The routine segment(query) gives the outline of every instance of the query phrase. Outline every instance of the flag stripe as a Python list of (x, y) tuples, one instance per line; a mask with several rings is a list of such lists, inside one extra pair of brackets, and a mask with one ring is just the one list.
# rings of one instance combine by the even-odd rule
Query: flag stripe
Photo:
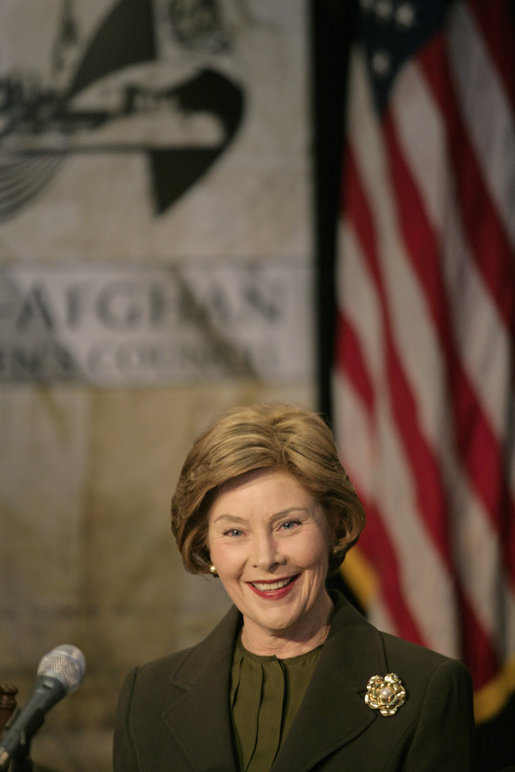
[[(365, 551), (374, 568), (382, 576), (382, 587), (381, 592), (388, 608), (388, 616), (394, 626), (390, 630), (399, 632), (402, 630), (409, 639), (420, 644), (426, 639), (418, 627), (413, 614), (405, 601), (405, 596), (401, 589), (403, 585), (397, 556), (398, 552), (392, 543), (389, 532), (384, 526), (382, 517), (377, 514), (374, 504), (367, 492), (367, 480), (369, 476), (366, 472), (367, 467), (366, 460), (371, 458), (370, 446), (360, 453), (358, 447), (364, 448), (363, 438), (370, 434), (364, 416), (366, 410), (357, 395), (352, 384), (342, 379), (342, 374), (337, 373), (335, 379), (335, 388), (340, 395), (340, 404), (348, 403), (348, 411), (354, 423), (350, 428), (347, 421), (344, 430), (336, 430), (341, 440), (342, 453), (350, 459), (346, 467), (351, 476), (357, 492), (367, 509), (367, 527), (360, 538), (360, 543), (365, 547)], [(373, 613), (370, 614), (372, 621), (378, 622)]]
[[(509, 242), (481, 175), (476, 155), (472, 147), (458, 110), (443, 39), (438, 38), (420, 54), (419, 62), (446, 124), (446, 132), (453, 161), (453, 171), (456, 181), (454, 190), (460, 205), (460, 214), (467, 238), (472, 247), (471, 254), (486, 286), (491, 293), (495, 304), (505, 324), (509, 324), (513, 312), (510, 295), (513, 273), (513, 257)], [(497, 257), (494, 261), (489, 258), (493, 251)]]
[[(446, 575), (442, 570), (440, 560), (429, 544), (420, 523), (409, 518), (399, 516), (399, 512), (409, 513), (415, 507), (409, 503), (403, 507), (399, 507), (399, 502), (396, 498), (388, 504), (382, 500), (381, 507), (389, 509), (389, 514), (382, 513), (385, 520), (389, 518), (392, 524), (389, 529), (389, 533), (395, 533), (395, 551), (403, 556), (403, 577), (398, 578), (395, 571), (389, 577), (386, 587), (386, 595), (390, 614), (397, 622), (409, 627), (411, 638), (417, 628), (412, 611), (408, 616), (407, 607), (399, 608), (398, 591), (388, 597), (389, 590), (400, 584), (411, 609), (425, 608), (435, 595), (441, 595), (442, 602), (447, 600), (448, 589)], [(355, 441), (366, 431), (366, 426), (357, 427), (353, 425), (346, 433), (338, 432), (344, 447), (348, 436), (352, 448), (347, 466), (354, 480), (359, 480), (356, 486), (360, 491), (359, 479), (363, 464), (352, 465), (356, 451)], [(386, 455), (391, 459), (396, 458), (397, 476), (402, 475), (401, 468), (406, 463), (401, 460), (402, 453), (398, 448), (398, 443), (393, 436), (394, 432), (393, 425), (387, 416), (382, 419), (381, 426), (387, 426), (383, 433), (383, 443), (387, 442), (390, 448)], [(381, 535), (381, 556), (388, 554), (387, 563), (391, 566), (394, 553), (391, 548), (387, 549), (388, 534), (384, 531)], [(411, 501), (414, 495), (410, 480), (410, 475), (407, 473), (401, 496)], [(417, 581), (421, 571), (434, 577), (434, 586), (429, 588)], [(448, 641), (446, 645), (450, 654), (455, 653), (454, 641)], [(428, 628), (425, 639), (430, 636), (434, 621), (427, 619)], [(356, 380), (347, 384), (347, 394), (355, 388)], [(351, 411), (351, 421), (356, 422), (356, 404)], [(368, 520), (371, 524), (365, 533), (374, 532), (373, 520)], [(370, 442), (371, 446), (376, 447), (380, 439), (375, 437)], [(370, 300), (366, 305), (369, 319)], [(353, 282), (349, 282), (348, 288), (351, 292)], [(382, 379), (382, 373), (377, 373), (378, 380)], [(378, 410), (384, 415), (384, 407)], [(374, 556), (374, 563), (379, 559)], [(372, 508), (373, 502), (368, 505)], [(358, 264), (358, 260), (352, 262)], [(382, 472), (378, 469), (377, 474)]]
[[(421, 282), (425, 285), (435, 323), (440, 331), (441, 343), (447, 357), (452, 386), (450, 393), (454, 400), (456, 430), (460, 449), (468, 466), (471, 481), (479, 487), (479, 492), (492, 518), (500, 520), (503, 500), (509, 502), (508, 480), (501, 475), (505, 464), (496, 435), (502, 436), (512, 397), (510, 386), (510, 343), (507, 332), (475, 275), (474, 266), (468, 264), (466, 271), (460, 271), (454, 286), (450, 287), (452, 297), (460, 296), (460, 306), (451, 300), (450, 307), (454, 312), (451, 323), (445, 300), (447, 292), (438, 273), (438, 236), (426, 218), (425, 211), (430, 210), (440, 229), (446, 216), (454, 225), (446, 226), (454, 231), (452, 242), (453, 253), (444, 265), (456, 268), (457, 256), (465, 250), (456, 248), (461, 240), (456, 230), (457, 216), (449, 217), (449, 210), (453, 211), (452, 199), (439, 219), (435, 202), (425, 208), (417, 190), (426, 192), (424, 203), (431, 199), (431, 176), (419, 165), (416, 185), (410, 178), (400, 142), (390, 121), (386, 127), (392, 162), (392, 179), (398, 193), (398, 205), (406, 241)], [(402, 125), (410, 123), (411, 111), (405, 116), (399, 107), (394, 113), (402, 138), (402, 144), (411, 160), (417, 157), (417, 142), (409, 138)], [(503, 542), (505, 549), (505, 562), (514, 578), (515, 535), (512, 530)], [(441, 134), (430, 107), (424, 106), (419, 95), (415, 108), (437, 136)], [(470, 312), (465, 315), (463, 298), (471, 296)], [(507, 281), (506, 286), (513, 307), (513, 281)], [(461, 334), (456, 334), (461, 318), (468, 320)], [(428, 257), (432, 254), (435, 272), (429, 270)], [(456, 337), (463, 353), (459, 355), (453, 342)], [(461, 365), (462, 357), (470, 375), (465, 373)], [(498, 478), (499, 486), (492, 486), (491, 480)], [(467, 333), (473, 343), (465, 346)], [(436, 148), (429, 143), (431, 152), (436, 155)], [(477, 388), (484, 403), (479, 403)], [(424, 93), (419, 84), (417, 94)], [(482, 307), (482, 315), (477, 314), (478, 307)], [(485, 415), (484, 404), (489, 405)]]
[[(482, 38), (485, 43), (499, 73), (509, 101), (513, 110), (515, 106), (515, 70), (513, 64), (513, 55), (515, 48), (514, 24), (513, 19), (513, 3), (508, 0), (498, 0), (487, 2), (483, 0), (469, 0), (466, 7), (475, 19)], [(482, 91), (481, 96), (485, 96)]]
[[(495, 64), (486, 48), (472, 17), (463, 6), (458, 5), (453, 12), (448, 34), (449, 44), (447, 48), (450, 64), (456, 86), (456, 97), (486, 185), (513, 248), (515, 244), (515, 187), (512, 174), (507, 173), (509, 169), (506, 159), (515, 157), (515, 121), (513, 110)], [(477, 99), (478, 92), (482, 94), (481, 104)], [(495, 115), (495, 121), (490, 120)]]
[(372, 504), (368, 510), (371, 526), (363, 540), (366, 545), (369, 539), (372, 546), (381, 545), (380, 549), (369, 548), (369, 553), (374, 565), (379, 568), (382, 578), (382, 593), (390, 616), (396, 625), (397, 629), (402, 631), (413, 642), (423, 645), (426, 637), (417, 624), (416, 618), (405, 601), (409, 598), (409, 594), (402, 591), (404, 583), (401, 576), (401, 570), (397, 550), (393, 545), (389, 535), (389, 531), (383, 526), (383, 519)]
[[(502, 455), (497, 441), (476, 397), (474, 389), (462, 369), (459, 354), (454, 346), (451, 333), (453, 326), (450, 320), (446, 298), (446, 293), (439, 270), (437, 238), (428, 222), (416, 187), (412, 182), (391, 121), (387, 119), (385, 127), (392, 168), (392, 179), (396, 189), (399, 218), (412, 263), (425, 290), (428, 303), (446, 360), (449, 383), (449, 394), (453, 404), (451, 416), (455, 426), (458, 450), (463, 461), (468, 470), (471, 483), (475, 486), (496, 529), (500, 529), (500, 513), (498, 496), (507, 496), (504, 483), (498, 488), (491, 486), (491, 480), (499, 477), (502, 469)], [(507, 543), (506, 568), (510, 566), (510, 552), (514, 545)], [(411, 226), (414, 221), (418, 224), (416, 230)]]
[[(358, 36), (350, 61), (351, 82), (341, 211), (337, 338), (334, 386), (337, 436), (344, 462), (365, 498), (369, 521), (359, 547), (377, 572), (379, 592), (371, 607), (372, 620), (383, 620), (394, 632), (466, 659), (476, 688), (496, 682), (515, 647), (515, 511), (510, 485), (514, 485), (513, 438), (513, 284), (515, 120), (513, 114), (513, 49), (503, 50), (494, 16), (508, 6), (488, 3), (488, 10), (474, 0), (451, 0), (448, 13), (428, 12), (423, 0), (407, 0), (401, 10), (374, 3), (360, 4), (366, 46)], [(360, 430), (367, 438), (354, 443)], [(357, 445), (358, 460), (351, 463)]]
[[(413, 179), (415, 203), (419, 211), (425, 208), (430, 225), (419, 226), (419, 219), (408, 212), (404, 217), (404, 229), (408, 229), (412, 243), (412, 259), (419, 264), (418, 274), (432, 300), (432, 311), (435, 319), (439, 319), (438, 304), (446, 301), (452, 315), (454, 337), (459, 348), (464, 367), (473, 382), (484, 409), (497, 435), (502, 435), (506, 422), (506, 399), (499, 399), (499, 389), (505, 391), (510, 382), (508, 369), (510, 345), (509, 337), (489, 296), (485, 291), (474, 265), (470, 260), (458, 219), (457, 211), (452, 196), (442, 196), (442, 182), (445, 178), (445, 149), (444, 129), (434, 103), (421, 81), (418, 68), (408, 66), (400, 78), (398, 88), (392, 100), (394, 106), (395, 128)], [(437, 268), (432, 272), (427, 272), (424, 261), (427, 235), (433, 229), (430, 246), (433, 256), (439, 248), (447, 258), (443, 261), (437, 256)], [(484, 362), (484, 351), (490, 352), (488, 364)], [(460, 298), (459, 305), (454, 301), (455, 296)], [(482, 308), (482, 314), (477, 314), (477, 308)], [(495, 354), (495, 367), (491, 360)], [(401, 162), (400, 172), (405, 173)]]
[[(408, 457), (416, 473), (415, 478), (420, 490), (418, 506), (419, 513), (426, 521), (429, 531), (441, 549), (449, 548), (450, 540), (446, 530), (447, 512), (441, 474), (437, 458), (426, 443), (425, 434), (418, 429), (416, 407), (423, 403), (428, 393), (422, 381), (417, 392), (417, 401), (413, 397), (399, 361), (390, 380), (398, 428), (403, 435)], [(382, 302), (383, 314), (389, 307), (394, 317), (406, 302), (411, 310), (410, 327), (408, 339), (404, 344), (404, 364), (409, 368), (411, 358), (416, 360), (416, 353), (409, 349), (414, 329), (425, 335), (414, 348), (424, 351), (424, 357), (429, 359), (433, 370), (440, 371), (438, 342), (426, 335), (433, 329), (428, 320), (416, 322), (417, 315), (424, 306), (423, 298), (416, 296), (414, 287), (408, 292), (410, 284), (411, 257), (409, 250), (403, 264), (391, 255), (382, 264), (386, 275), (390, 274), (389, 287), (379, 292)], [(381, 151), (372, 152), (373, 142), (370, 133), (365, 142), (361, 140), (362, 133), (351, 129), (351, 138), (355, 139), (356, 147), (361, 145), (360, 160), (362, 167), (368, 166), (370, 179), (367, 188), (367, 193), (360, 196), (361, 206), (367, 201), (373, 202), (374, 211), (384, 210), (387, 191), (380, 181), (378, 157)], [(393, 353), (395, 345), (404, 343), (406, 327), (401, 313), (396, 325), (395, 338), (391, 331), (391, 321), (383, 320), (386, 349)], [(483, 683), (487, 674), (491, 673), (496, 661), (495, 651), (491, 648), (484, 661), (484, 667), (477, 675), (478, 683)], [(392, 223), (395, 218), (390, 214), (387, 219), (387, 226), (381, 230), (381, 213), (376, 216), (382, 244), (392, 240)], [(477, 621), (475, 626), (466, 632), (479, 640), (483, 637), (482, 624)], [(411, 202), (412, 189), (404, 190), (400, 187), (397, 191), (399, 203), (406, 199)], [(369, 271), (376, 277), (376, 283), (381, 284), (380, 270), (373, 261)], [(361, 182), (349, 176), (348, 181), (352, 189), (359, 188)], [(397, 247), (394, 251), (397, 256), (404, 251), (399, 237), (395, 243)], [(455, 576), (457, 592), (463, 594), (460, 576)], [(442, 555), (452, 569), (452, 559), (447, 551)], [(361, 113), (355, 123), (361, 127), (366, 117)], [(360, 213), (359, 221), (364, 224), (369, 220)], [(476, 614), (469, 609), (468, 620), (476, 618)], [(375, 145), (381, 147), (381, 138), (376, 134)], [(399, 286), (404, 287), (402, 296), (395, 293)], [(411, 404), (411, 414), (407, 416), (407, 409)], [(434, 355), (429, 356), (430, 349), (435, 349)], [(390, 175), (396, 185), (398, 180)], [(483, 622), (490, 627), (486, 618)], [(418, 366), (425, 364), (417, 362)]]
[(340, 452), (347, 458), (346, 469), (351, 478), (361, 500), (367, 510), (373, 495), (373, 490), (371, 484), (374, 460), (374, 430), (373, 421), (369, 412), (354, 387), (353, 383), (348, 380), (349, 371), (335, 370), (333, 377), (333, 384), (334, 390), (340, 404), (344, 406), (344, 410), (338, 412), (335, 417), (336, 432), (340, 440)]
[(363, 399), (367, 408), (370, 412), (373, 410), (374, 402), (374, 391), (372, 383), (367, 371), (362, 351), (359, 345), (355, 331), (349, 318), (339, 313), (337, 315), (337, 336), (338, 346), (336, 355), (337, 361), (345, 362), (348, 367), (353, 384)]
[[(402, 270), (398, 257), (403, 247), (392, 233), (394, 217), (388, 212), (385, 218), (382, 210), (387, 207), (388, 191), (384, 182), (386, 171), (379, 173), (382, 143), (379, 135), (372, 136), (372, 132), (366, 137), (359, 131), (367, 117), (365, 110), (355, 117), (349, 130), (353, 147), (347, 156), (346, 178), (349, 190), (361, 190), (363, 175), (369, 180), (365, 191), (359, 194), (360, 210), (355, 216), (344, 200), (344, 210), (353, 222), (373, 281), (379, 298), (383, 329), (389, 391), (392, 399), (392, 407), (398, 419), (398, 429), (402, 433), (413, 465), (420, 470), (425, 469), (427, 474), (420, 474), (420, 503), (436, 542), (442, 554), (448, 558), (448, 542), (444, 523), (432, 514), (442, 512), (442, 494), (436, 465), (419, 429), (415, 403), (401, 364), (397, 354), (390, 316), (400, 305), (388, 303), (388, 291), (383, 279), (382, 270), (391, 275), (390, 286), (393, 292), (402, 284), (401, 291), (406, 292), (405, 286), (409, 279), (405, 271), (401, 282), (397, 272)], [(378, 220), (379, 233), (374, 242), (371, 238), (369, 230), (363, 230), (374, 219)], [(386, 258), (379, 263), (378, 253), (387, 249), (388, 243), (394, 241), (393, 246), (390, 250), (390, 261)], [(355, 148), (359, 156), (361, 180), (358, 176)], [(367, 202), (371, 202), (376, 217), (372, 217), (370, 206)], [(412, 300), (409, 307), (415, 312), (415, 304)], [(379, 223), (381, 219), (387, 220), (384, 224)], [(383, 245), (379, 249), (379, 237)], [(400, 320), (400, 326), (404, 326), (404, 320)], [(362, 213), (368, 211), (367, 217)]]
[[(395, 352), (391, 335), (388, 336), (389, 322), (385, 320), (383, 326), (386, 331), (386, 347), (389, 354), (390, 388), (394, 403), (393, 408), (397, 410), (397, 425), (403, 435), (404, 442), (407, 448), (407, 456), (416, 468), (427, 470), (422, 479), (426, 488), (419, 483), (419, 507), (427, 518), (430, 531), (440, 547), (445, 553), (449, 543), (447, 532), (440, 533), (441, 527), (446, 520), (438, 515), (442, 510), (441, 492), (439, 487), (440, 479), (436, 466), (421, 434), (417, 432), (413, 401), (403, 375), (401, 367)], [(486, 673), (492, 672), (496, 660), (492, 650), (488, 659)], [(377, 265), (372, 258), (371, 269), (378, 284), (382, 284)], [(479, 639), (484, 637), (477, 623), (470, 632)], [(384, 288), (378, 292), (383, 299), (382, 308), (384, 314), (386, 305)], [(361, 207), (359, 220), (362, 225), (368, 222)], [(418, 604), (418, 611), (427, 608), (427, 598)], [(352, 178), (352, 188), (359, 191), (360, 185), (358, 180)], [(364, 196), (356, 196), (357, 200), (364, 206)], [(448, 563), (452, 562), (447, 552), (444, 557)], [(349, 165), (356, 169), (350, 154)], [(393, 596), (389, 602), (394, 606), (397, 601)], [(366, 240), (370, 245), (370, 233), (366, 232)], [(411, 414), (407, 414), (407, 407), (411, 403)], [(428, 568), (427, 572), (435, 575), (435, 570)], [(474, 614), (470, 610), (468, 618), (473, 618)], [(448, 653), (453, 653), (450, 643)], [(408, 486), (408, 479), (404, 484)]]

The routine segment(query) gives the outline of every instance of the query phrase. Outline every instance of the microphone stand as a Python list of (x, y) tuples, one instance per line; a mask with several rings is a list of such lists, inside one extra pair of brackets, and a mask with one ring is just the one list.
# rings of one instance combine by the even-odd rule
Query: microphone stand
[(29, 755), (30, 753), (30, 742), (21, 745), (17, 750), (15, 754), (11, 756), (3, 762), (0, 759), (0, 769), (3, 772), (28, 772), (34, 772), (34, 769), (32, 761)]
[(34, 769), (32, 761), (29, 755), (30, 751), (30, 743), (27, 744), (20, 747), (14, 755), (9, 757), (5, 762), (0, 764), (0, 769), (3, 772), (28, 772), (34, 772)]
[(11, 762), (11, 768), (12, 772), (34, 772), (33, 764), (28, 754), (30, 749), (27, 749), (27, 756), (23, 757), (14, 757)]
[(10, 772), (33, 772), (33, 764), (30, 755), (31, 740), (26, 737), (24, 732), (23, 734), (23, 739), (19, 746), (11, 758), (11, 763)]
[[(16, 696), (18, 691), (16, 687), (8, 684), (0, 683), (0, 743), (4, 728), (16, 714), (17, 708)], [(33, 772), (33, 765), (29, 756), (30, 750), (30, 742), (24, 742), (20, 748), (20, 752), (15, 757), (11, 757), (4, 759), (0, 759), (0, 770), (11, 770), (11, 772)]]

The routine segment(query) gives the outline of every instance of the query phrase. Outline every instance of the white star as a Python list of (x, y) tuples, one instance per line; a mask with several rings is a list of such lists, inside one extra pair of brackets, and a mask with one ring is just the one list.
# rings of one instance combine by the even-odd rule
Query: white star
[(391, 0), (377, 0), (375, 7), (375, 11), (377, 16), (383, 21), (387, 21), (392, 17), (393, 9), (393, 4)]
[(371, 62), (372, 68), (377, 75), (382, 76), (387, 75), (391, 68), (391, 58), (388, 52), (384, 50), (376, 50), (372, 56)]
[(415, 15), (416, 15), (414, 6), (410, 3), (403, 3), (396, 9), (395, 14), (395, 19), (398, 25), (405, 28), (409, 28), (413, 26), (415, 22)]

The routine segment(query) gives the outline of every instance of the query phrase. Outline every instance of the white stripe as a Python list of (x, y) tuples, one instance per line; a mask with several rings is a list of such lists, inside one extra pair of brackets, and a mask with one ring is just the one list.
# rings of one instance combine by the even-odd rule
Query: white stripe
[[(379, 510), (383, 513), (402, 567), (403, 594), (428, 644), (448, 653), (456, 652), (455, 619), (452, 609), (452, 585), (447, 570), (420, 517), (414, 515), (418, 509), (408, 462), (404, 456), (397, 438), (395, 422), (391, 420), (390, 409), (384, 389), (385, 377), (384, 372), (377, 384), (381, 397), (375, 409), (378, 450), (376, 458), (374, 489)], [(388, 280), (390, 293), (398, 296), (394, 301), (394, 313), (402, 312), (401, 326), (412, 331), (412, 320), (405, 326), (406, 293), (404, 284), (407, 262), (403, 254), (402, 245), (393, 228), (394, 218), (391, 206), (391, 192), (388, 186), (381, 141), (371, 116), (373, 108), (364, 73), (364, 64), (359, 54), (355, 54), (355, 97), (350, 114), (350, 139), (357, 154), (357, 160), (378, 224), (378, 237), (382, 253), (382, 265)], [(430, 348), (437, 350), (434, 344)]]
[(511, 244), (515, 249), (515, 187), (513, 183), (515, 170), (515, 122), (508, 97), (474, 19), (464, 3), (453, 3), (449, 14), (448, 35), (449, 39), (448, 54), (457, 83), (456, 94), (489, 191), (499, 213)]
[[(351, 126), (355, 126), (358, 131), (352, 131), (351, 139), (357, 152), (357, 161), (373, 208), (380, 224), (378, 239), (385, 248), (382, 258), (382, 264), (387, 283), (396, 341), (402, 356), (403, 364), (416, 394), (423, 429), (444, 462), (449, 478), (467, 490), (452, 450), (453, 444), (447, 412), (446, 396), (441, 387), (445, 382), (445, 371), (431, 321), (427, 314), (424, 297), (415, 283), (404, 254), (401, 240), (394, 227), (395, 219), (390, 203), (390, 197), (383, 166), (381, 140), (370, 128), (372, 122), (366, 108), (363, 113), (351, 115)], [(463, 540), (473, 540), (473, 534), (479, 533), (483, 544), (482, 555), (483, 571), (494, 577), (498, 560), (498, 545), (485, 513), (478, 505), (462, 509), (460, 527)], [(465, 570), (463, 578), (468, 592), (485, 628), (493, 634), (496, 626), (489, 583), (483, 581), (483, 574)], [(366, 100), (359, 99), (361, 106), (366, 105)], [(468, 500), (472, 500), (472, 493), (468, 490)], [(410, 312), (407, 324), (406, 309)], [(368, 125), (367, 133), (362, 129)], [(369, 95), (361, 92), (360, 97)]]
[(356, 392), (351, 381), (344, 372), (337, 370), (333, 373), (332, 386), (334, 400), (337, 407), (334, 417), (334, 436), (345, 468), (352, 482), (365, 498), (369, 499), (374, 491), (372, 486), (375, 463), (373, 448), (374, 427), (371, 423), (366, 406)]
[(346, 219), (341, 225), (339, 242), (342, 252), (337, 271), (337, 297), (339, 306), (357, 329), (366, 366), (371, 381), (379, 383), (384, 366), (383, 361), (385, 348), (384, 333), (379, 302), (374, 282), (369, 274), (367, 263), (359, 244), (353, 224)]
[[(424, 294), (415, 278), (401, 235), (396, 226), (397, 218), (392, 203), (393, 196), (388, 181), (388, 173), (385, 167), (382, 139), (378, 131), (373, 131), (371, 127), (374, 122), (366, 86), (363, 82), (358, 89), (355, 101), (360, 103), (362, 110), (352, 123), (350, 142), (355, 152), (356, 160), (369, 203), (374, 213), (377, 226), (377, 237), (381, 267), (396, 346), (412, 388), (416, 396), (422, 423), (433, 440), (443, 435), (449, 437), (449, 424), (445, 390), (445, 370), (439, 345)], [(362, 330), (364, 348), (367, 344), (367, 338)], [(351, 252), (349, 266), (353, 266), (353, 256)], [(384, 388), (384, 383), (378, 382), (378, 388)], [(364, 126), (369, 127), (365, 133)]]
[(400, 634), (399, 633), (398, 629), (383, 600), (381, 602), (381, 595), (379, 595), (377, 600), (373, 601), (367, 611), (367, 619), (378, 629), (396, 635)]
[(422, 519), (416, 515), (418, 504), (409, 461), (406, 457), (399, 441), (395, 421), (391, 415), (390, 406), (386, 402), (378, 408), (377, 424), (378, 462), (376, 469), (376, 500), (399, 560), (403, 594), (423, 635), (426, 645), (450, 656), (459, 655), (457, 629), (457, 621), (452, 578), (428, 535)]
[[(412, 514), (417, 511), (411, 476), (396, 436), (396, 429), (389, 414), (389, 407), (384, 397), (381, 399), (382, 407), (375, 415), (375, 440), (373, 447), (362, 440), (364, 436), (369, 436), (365, 411), (348, 379), (340, 375), (335, 378), (335, 394), (338, 400), (338, 417), (335, 430), (345, 467), (358, 489), (365, 490), (368, 498), (374, 500), (382, 516), (399, 561), (400, 581), (406, 603), (423, 634), (425, 644), (450, 656), (458, 656), (456, 618), (453, 612), (452, 582), (438, 555), (428, 539), (420, 519)], [(387, 621), (388, 613), (378, 598), (374, 608), (374, 623), (385, 629), (396, 632)], [(372, 462), (369, 472), (359, 464)]]
[(480, 503), (457, 470), (453, 468), (453, 459), (450, 454), (444, 461), (444, 467), (446, 471), (450, 510), (454, 515), (450, 524), (454, 549), (454, 560), (456, 567), (469, 596), (474, 601), (474, 609), (484, 627), (489, 628), (493, 643), (499, 655), (506, 656), (510, 647), (515, 648), (515, 596), (511, 588), (510, 581), (504, 570), (500, 542), (494, 535), (486, 519), (484, 511)]
[(506, 403), (504, 395), (509, 378), (508, 366), (510, 346), (509, 337), (489, 294), (484, 288), (473, 261), (470, 256), (460, 224), (456, 201), (452, 194), (454, 182), (448, 176), (446, 169), (447, 154), (443, 124), (438, 108), (432, 100), (418, 68), (414, 65), (405, 67), (397, 83), (392, 99), (393, 116), (406, 159), (413, 175), (433, 228), (445, 237), (446, 258), (442, 262), (451, 301), (449, 305), (457, 346), (461, 354), (462, 363), (469, 378), (474, 384), (477, 396), (497, 436), (502, 436), (506, 426)]
[[(464, 369), (495, 435), (500, 438), (506, 433), (506, 427), (513, 426), (515, 407), (512, 397), (510, 368), (511, 352), (510, 336), (481, 280), (466, 243), (455, 198), (445, 193), (446, 189), (452, 189), (453, 181), (447, 179), (444, 161), (446, 154), (443, 123), (438, 109), (425, 88), (425, 82), (416, 66), (407, 66), (399, 79), (392, 102), (394, 120), (408, 162), (430, 219), (436, 231), (443, 234), (442, 240), (444, 279), (450, 297), (454, 301), (448, 304), (452, 321), (455, 344), (460, 353)], [(515, 455), (511, 454), (507, 473), (512, 495), (515, 495)]]
[[(470, 576), (480, 578), (484, 594), (484, 600), (492, 609), (497, 606), (496, 617), (497, 649), (502, 658), (506, 658), (515, 651), (515, 599), (509, 588), (509, 581), (502, 570), (498, 543), (490, 538), (490, 534), (470, 527), (472, 518), (466, 516), (466, 511), (479, 506), (476, 500), (469, 501), (469, 494), (460, 483), (459, 477), (454, 477), (452, 481), (451, 509), (459, 514), (451, 526), (455, 548), (455, 559), (458, 572), (464, 579), (466, 584), (470, 584)], [(373, 486), (378, 463), (377, 445), (374, 441), (375, 430), (371, 423), (367, 410), (346, 374), (336, 370), (333, 377), (333, 395), (336, 407), (334, 421), (334, 433), (346, 469), (354, 484), (366, 500), (374, 495)], [(379, 628), (395, 634), (399, 632), (380, 594), (367, 609), (367, 615), (371, 622)], [(481, 524), (485, 520), (480, 517), (475, 520)], [(477, 571), (479, 558), (481, 562), (481, 571)], [(494, 567), (485, 571), (484, 565)], [(438, 648), (439, 640), (434, 645)], [(389, 468), (387, 474), (392, 475)]]

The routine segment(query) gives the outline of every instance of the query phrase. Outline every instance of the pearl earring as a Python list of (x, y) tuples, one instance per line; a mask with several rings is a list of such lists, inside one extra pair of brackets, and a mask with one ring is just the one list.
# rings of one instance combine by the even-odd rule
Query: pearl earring
[(218, 576), (218, 574), (216, 568), (212, 563), (209, 568), (209, 572), (214, 576)]

